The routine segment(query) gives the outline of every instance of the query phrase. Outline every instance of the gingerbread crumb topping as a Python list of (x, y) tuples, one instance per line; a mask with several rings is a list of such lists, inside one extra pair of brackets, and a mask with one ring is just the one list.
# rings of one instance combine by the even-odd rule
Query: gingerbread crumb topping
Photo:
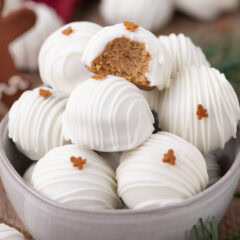
[(39, 91), (39, 95), (43, 97), (48, 97), (52, 95), (52, 92), (48, 90), (40, 88)]
[(90, 77), (93, 79), (98, 80), (102, 79), (108, 75), (104, 73), (100, 73), (102, 74), (97, 74)]
[(198, 118), (198, 120), (201, 120), (203, 118), (207, 118), (208, 116), (207, 109), (206, 109), (201, 105), (203, 104), (198, 104), (197, 106), (197, 110), (196, 114)]
[(70, 35), (73, 31), (72, 27), (70, 25), (69, 27), (63, 30), (62, 33), (64, 35)]
[(139, 26), (133, 22), (124, 21), (123, 23), (125, 27), (128, 31), (134, 32)]
[(166, 154), (164, 154), (164, 156), (162, 160), (164, 163), (168, 163), (172, 165), (175, 165), (176, 163), (176, 158), (174, 154), (174, 151), (171, 149), (170, 148)]
[(82, 158), (83, 157), (78, 156), (80, 157), (77, 157), (71, 156), (70, 161), (74, 164), (72, 165), (80, 170), (82, 169), (84, 164), (86, 164), (87, 160)]

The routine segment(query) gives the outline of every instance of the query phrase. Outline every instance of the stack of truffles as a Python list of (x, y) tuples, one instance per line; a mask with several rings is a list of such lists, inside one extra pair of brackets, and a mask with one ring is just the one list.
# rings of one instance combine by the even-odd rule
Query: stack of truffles
[(190, 39), (182, 34), (157, 37), (147, 30), (131, 22), (125, 22), (112, 26), (104, 27), (88, 22), (76, 22), (65, 25), (50, 36), (42, 46), (39, 56), (40, 75), (45, 86), (24, 93), (12, 107), (9, 114), (9, 136), (19, 150), (36, 163), (32, 164), (23, 177), (29, 186), (48, 198), (65, 205), (79, 209), (114, 209), (126, 206), (132, 209), (159, 207), (176, 204), (195, 195), (220, 178), (221, 170), (213, 151), (223, 147), (229, 139), (236, 136), (238, 122), (240, 118), (240, 112), (238, 99), (232, 87), (223, 74), (211, 67), (200, 48), (194, 45)]

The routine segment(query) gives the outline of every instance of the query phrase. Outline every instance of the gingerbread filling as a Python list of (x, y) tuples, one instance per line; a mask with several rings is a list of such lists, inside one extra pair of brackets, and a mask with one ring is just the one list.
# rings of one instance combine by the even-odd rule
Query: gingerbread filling
[(149, 70), (149, 66), (151, 59), (151, 55), (147, 51), (144, 43), (139, 42), (130, 40), (131, 39), (124, 37), (120, 37), (122, 38), (117, 38), (110, 42), (108, 44), (100, 56), (99, 56), (93, 60), (91, 67), (87, 67), (88, 70), (95, 73), (103, 73), (109, 75), (113, 75), (123, 77), (129, 81), (139, 86), (143, 86), (149, 87), (149, 82), (145, 75)]

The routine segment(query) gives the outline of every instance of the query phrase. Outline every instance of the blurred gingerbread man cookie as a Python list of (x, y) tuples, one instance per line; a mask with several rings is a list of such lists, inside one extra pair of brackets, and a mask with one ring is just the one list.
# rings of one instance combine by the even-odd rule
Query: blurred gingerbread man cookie
[(36, 17), (35, 13), (31, 10), (26, 8), (22, 8), (10, 13), (6, 16), (2, 16), (2, 12), (4, 4), (4, 0), (0, 0), (0, 32), (1, 36), (0, 41), (0, 112), (2, 113), (7, 111), (7, 110), (20, 95), (24, 91), (30, 88), (30, 77), (20, 72), (15, 65), (11, 56), (9, 52), (9, 44), (14, 40), (30, 29), (34, 25), (36, 21)]

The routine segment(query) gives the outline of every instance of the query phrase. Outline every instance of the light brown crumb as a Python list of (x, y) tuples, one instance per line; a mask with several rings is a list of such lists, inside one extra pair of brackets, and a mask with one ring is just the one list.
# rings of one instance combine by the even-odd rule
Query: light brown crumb
[(86, 164), (87, 160), (82, 158), (83, 157), (78, 156), (80, 157), (77, 157), (71, 156), (70, 160), (73, 164), (74, 167), (78, 168), (78, 170), (82, 170), (84, 164)]
[(40, 88), (39, 91), (39, 95), (43, 97), (48, 97), (52, 95), (52, 94), (53, 93), (48, 90)]
[(198, 104), (197, 106), (197, 110), (196, 114), (198, 118), (198, 120), (201, 120), (203, 118), (207, 118), (208, 116), (207, 109), (206, 109), (201, 105), (203, 104)]
[(69, 27), (63, 30), (62, 33), (64, 35), (70, 35), (73, 31), (72, 27), (70, 25)]
[(90, 77), (93, 79), (98, 80), (102, 79), (108, 75), (104, 73), (99, 73), (101, 74), (97, 74)]
[(166, 154), (164, 154), (164, 156), (162, 160), (164, 163), (168, 163), (172, 165), (175, 165), (176, 163), (176, 158), (174, 154), (174, 151), (171, 149), (170, 148)]
[(125, 27), (128, 31), (134, 32), (139, 26), (133, 22), (124, 21), (123, 23)]
[(97, 57), (93, 60), (90, 67), (86, 66), (87, 70), (96, 73), (102, 73), (122, 77), (136, 85), (140, 88), (147, 90), (151, 90), (152, 89), (146, 76), (146, 73), (149, 72), (150, 68), (151, 55), (149, 53), (146, 49), (146, 44), (143, 42), (137, 42), (123, 36), (123, 37), (115, 39), (108, 43), (103, 52)]

